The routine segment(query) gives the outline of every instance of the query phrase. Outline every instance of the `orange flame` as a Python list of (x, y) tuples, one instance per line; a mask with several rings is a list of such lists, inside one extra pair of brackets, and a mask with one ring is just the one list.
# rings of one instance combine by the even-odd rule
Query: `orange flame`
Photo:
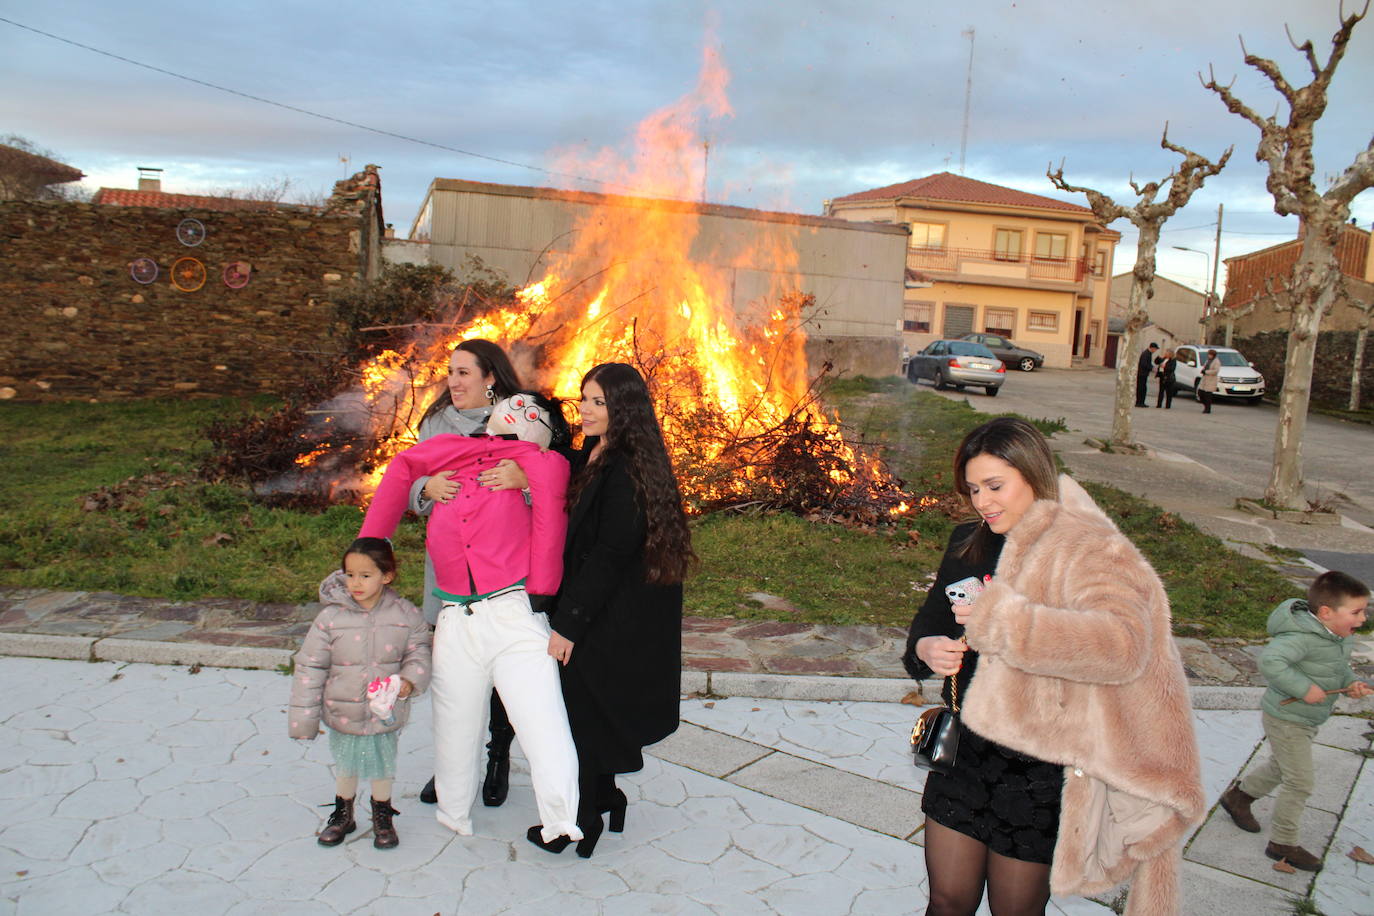
[[(581, 376), (596, 363), (616, 361), (640, 365), (650, 380), (670, 450), (679, 467), (711, 468), (727, 450), (735, 457), (729, 473), (683, 478), (684, 493), (692, 505), (715, 504), (748, 495), (769, 472), (756, 443), (783, 424), (802, 428), (837, 458), (824, 473), (840, 488), (863, 479), (890, 479), (877, 459), (857, 452), (844, 440), (837, 423), (813, 405), (802, 328), (805, 299), (798, 290), (797, 224), (784, 221), (751, 221), (749, 244), (708, 249), (699, 234), (701, 208), (692, 203), (703, 180), (701, 121), (732, 114), (725, 92), (729, 76), (715, 48), (706, 48), (698, 85), (679, 101), (650, 115), (637, 127), (633, 156), (625, 161), (607, 151), (561, 169), (599, 176), (616, 187), (633, 188), (637, 197), (609, 197), (574, 229), (570, 250), (552, 252), (547, 275), (515, 293), (514, 307), (492, 310), (445, 334), (431, 334), (397, 351), (387, 350), (362, 369), (362, 392), (373, 415), (386, 418), (387, 428), (376, 430), (362, 490), (372, 491), (392, 454), (415, 442), (423, 405), (446, 373), (449, 354), (461, 339), (484, 338), (508, 348), (522, 344), (540, 348), (543, 386), (564, 398), (577, 398)], [(756, 297), (740, 304), (739, 286), (746, 281)], [(907, 502), (887, 511), (904, 514)]]

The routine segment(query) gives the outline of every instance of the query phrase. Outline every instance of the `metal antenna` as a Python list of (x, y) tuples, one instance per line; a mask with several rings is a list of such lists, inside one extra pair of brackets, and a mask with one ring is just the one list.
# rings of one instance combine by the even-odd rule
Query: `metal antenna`
[(974, 54), (975, 29), (971, 26), (961, 33), (963, 37), (967, 37), (970, 41), (962, 131), (959, 170), (960, 176), (965, 173), (965, 162), (970, 116)]

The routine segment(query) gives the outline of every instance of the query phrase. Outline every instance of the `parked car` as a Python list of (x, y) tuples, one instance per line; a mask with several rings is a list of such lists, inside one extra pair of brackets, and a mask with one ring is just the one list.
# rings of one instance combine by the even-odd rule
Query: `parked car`
[(1042, 366), (1044, 362), (1044, 354), (1019, 346), (1007, 338), (1000, 335), (987, 333), (972, 333), (964, 335), (959, 339), (977, 342), (987, 347), (1007, 366), (1015, 366), (1026, 373)]
[(936, 389), (943, 390), (953, 386), (961, 390), (967, 386), (983, 386), (988, 396), (995, 396), (1006, 377), (1006, 367), (988, 347), (972, 341), (943, 339), (932, 342), (919, 352), (911, 356), (907, 364), (907, 378), (914, 383), (922, 379), (930, 379)]
[(1208, 349), (1216, 350), (1220, 365), (1216, 397), (1245, 399), (1250, 404), (1259, 404), (1265, 391), (1265, 383), (1263, 377), (1239, 351), (1231, 348), (1201, 344), (1179, 346), (1175, 348), (1176, 367), (1174, 377), (1174, 393), (1190, 392), (1197, 398)]

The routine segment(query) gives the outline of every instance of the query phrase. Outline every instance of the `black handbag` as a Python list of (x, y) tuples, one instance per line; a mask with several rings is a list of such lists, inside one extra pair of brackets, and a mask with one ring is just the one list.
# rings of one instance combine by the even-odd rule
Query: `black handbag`
[(915, 766), (947, 775), (954, 767), (959, 743), (958, 698), (958, 688), (956, 676), (950, 676), (951, 706), (934, 706), (922, 712), (913, 727), (910, 740)]

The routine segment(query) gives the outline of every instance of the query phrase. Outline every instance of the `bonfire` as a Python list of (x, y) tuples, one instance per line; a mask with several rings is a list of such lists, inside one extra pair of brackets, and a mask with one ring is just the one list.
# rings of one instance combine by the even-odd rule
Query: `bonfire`
[(805, 324), (815, 300), (795, 286), (796, 249), (769, 236), (769, 251), (749, 254), (779, 280), (764, 298), (741, 305), (733, 301), (729, 271), (689, 259), (698, 222), (683, 204), (700, 185), (700, 120), (728, 116), (725, 70), (709, 48), (699, 83), (686, 97), (648, 117), (638, 128), (629, 164), (611, 169), (614, 158), (606, 154), (575, 165), (581, 174), (599, 173), (615, 186), (635, 189), (634, 199), (599, 208), (572, 231), (565, 250), (547, 251), (545, 274), (504, 301), (466, 295), (450, 304), (440, 321), (415, 327), (409, 340), (360, 366), (357, 386), (302, 417), (293, 473), (276, 473), (272, 487), (294, 491), (325, 488), (331, 498), (365, 502), (394, 453), (414, 443), (423, 409), (441, 390), (451, 351), (462, 339), (483, 338), (503, 346), (533, 386), (576, 400), (581, 375), (598, 362), (624, 361), (637, 366), (649, 382), (688, 505), (692, 513), (750, 506), (779, 507), (869, 524), (908, 511), (909, 497), (875, 454), (846, 439), (837, 415), (827, 414), (818, 400), (818, 384), (829, 368), (812, 378), (805, 355)]

